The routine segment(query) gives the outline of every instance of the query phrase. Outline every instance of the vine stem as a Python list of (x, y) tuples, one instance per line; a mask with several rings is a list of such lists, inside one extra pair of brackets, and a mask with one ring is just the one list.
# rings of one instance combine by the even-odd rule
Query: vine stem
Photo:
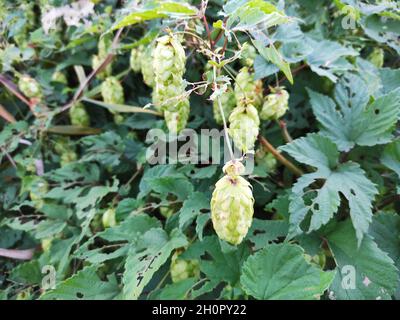
[[(217, 101), (220, 113), (223, 121), (224, 133), (224, 134), (231, 160), (234, 160), (234, 156), (233, 151), (229, 137), (228, 132), (227, 124), (223, 110), (221, 101), (220, 96), (219, 94), (217, 97)], [(214, 90), (218, 89), (217, 88), (217, 84), (216, 79), (217, 74), (216, 70), (217, 70), (216, 66), (213, 66), (213, 72)]]
[(297, 176), (299, 176), (303, 175), (303, 171), (286, 158), (276, 149), (272, 146), (266, 138), (260, 135), (259, 136), (259, 140), (263, 147), (268, 151), (281, 163)]
[(9, 258), (13, 259), (22, 260), (28, 260), (32, 259), (35, 249), (18, 250), (14, 249), (6, 249), (0, 248), (0, 256)]

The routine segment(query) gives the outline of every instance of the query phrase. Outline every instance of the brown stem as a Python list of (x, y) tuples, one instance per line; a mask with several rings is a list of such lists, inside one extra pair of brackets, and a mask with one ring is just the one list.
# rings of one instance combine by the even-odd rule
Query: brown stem
[(18, 89), (16, 85), (5, 76), (0, 74), (0, 82), (20, 100), (24, 103), (32, 110), (33, 110), (35, 104), (31, 103)]
[[(217, 35), (214, 40), (213, 39), (214, 44), (218, 42), (222, 36), (224, 34), (223, 29), (220, 29)], [(223, 21), (223, 22), (225, 26), (226, 20), (227, 22), (228, 17), (225, 17)]]
[(380, 210), (393, 203), (393, 202), (400, 201), (400, 195), (392, 195), (382, 200), (382, 202), (377, 206), (377, 210)]
[(15, 123), (16, 121), (16, 120), (13, 115), (6, 110), (5, 107), (0, 104), (0, 116), (6, 120), (7, 122), (11, 123)]
[(259, 136), (259, 140), (263, 147), (269, 152), (281, 163), (297, 176), (299, 176), (303, 175), (303, 171), (287, 159), (277, 150), (272, 146), (266, 138), (260, 135)]
[(211, 34), (208, 23), (205, 12), (207, 4), (203, 2), (202, 5), (202, 10), (203, 12), (202, 17), (203, 23), (205, 27), (208, 39), (209, 39), (210, 44), (210, 48), (213, 49), (214, 44), (211, 38)]
[(23, 250), (9, 249), (4, 249), (0, 248), (0, 256), (14, 259), (21, 260), (31, 260), (33, 256), (35, 250), (34, 248), (30, 249)]
[(283, 120), (279, 120), (279, 125), (281, 129), (284, 140), (288, 143), (292, 142), (293, 140), (287, 129), (287, 125), (285, 121)]

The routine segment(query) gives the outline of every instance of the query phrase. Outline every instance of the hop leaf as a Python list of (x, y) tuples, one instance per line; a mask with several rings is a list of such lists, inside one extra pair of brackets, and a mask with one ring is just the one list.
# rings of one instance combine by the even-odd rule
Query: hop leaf
[(260, 113), (260, 118), (264, 120), (271, 120), (278, 119), (283, 116), (286, 112), (288, 108), (288, 103), (289, 95), (287, 91), (282, 89), (278, 89), (277, 91), (268, 95), (265, 100)]
[(231, 136), (236, 147), (241, 150), (245, 153), (254, 149), (254, 145), (256, 140), (259, 133), (259, 126), (260, 122), (256, 108), (253, 105), (249, 104), (245, 106), (239, 106), (234, 109), (229, 118), (230, 125), (229, 130), (229, 135)]
[(239, 72), (236, 78), (235, 86), (234, 90), (235, 92), (235, 96), (238, 106), (243, 105), (249, 103), (253, 104), (257, 108), (261, 107), (262, 101), (262, 90), (263, 88), (261, 80), (254, 80), (254, 74), (249, 72), (248, 67), (243, 67)]
[(214, 228), (219, 238), (235, 245), (240, 244), (247, 233), (251, 225), (254, 210), (253, 208), (254, 200), (250, 183), (240, 176), (233, 174), (238, 171), (237, 168), (232, 169), (232, 164), (228, 164), (225, 170), (228, 174), (221, 178), (217, 183), (211, 199), (211, 217)]

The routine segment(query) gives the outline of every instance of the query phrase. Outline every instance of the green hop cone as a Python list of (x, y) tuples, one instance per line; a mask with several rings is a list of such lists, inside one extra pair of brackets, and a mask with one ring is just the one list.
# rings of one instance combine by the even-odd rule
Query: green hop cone
[[(111, 64), (108, 64), (104, 69), (96, 74), (96, 77), (101, 80), (104, 79), (110, 75), (111, 75), (112, 71), (112, 67)], [(97, 55), (93, 55), (92, 60), (92, 68), (95, 69), (100, 66), (100, 65), (104, 60), (105, 59)]]
[(141, 56), (141, 71), (143, 78), (143, 80), (147, 86), (152, 87), (154, 87), (155, 83), (155, 77), (153, 65), (153, 46), (149, 45), (143, 52)]
[(28, 98), (33, 99), (31, 98), (41, 99), (42, 97), (42, 90), (38, 82), (34, 79), (28, 75), (22, 75), (19, 79), (18, 83), (18, 87), (21, 92)]
[(110, 76), (112, 77), (108, 77), (102, 82), (101, 87), (101, 92), (103, 99), (104, 103), (115, 104), (124, 104), (124, 94), (122, 85), (120, 83), (117, 78)]
[(247, 42), (245, 42), (242, 46), (241, 59), (240, 59), (243, 66), (245, 66), (252, 67), (254, 63), (254, 60), (257, 54), (257, 52), (255, 48)]
[(258, 116), (257, 109), (251, 104), (249, 104), (245, 106), (237, 106), (232, 112), (229, 118), (230, 125), (229, 126), (228, 132), (234, 143), (236, 148), (240, 149), (244, 154), (254, 149), (255, 142), (259, 133), (259, 127), (260, 121)]
[(85, 108), (83, 104), (79, 103), (77, 103), (69, 109), (69, 113), (71, 124), (75, 126), (86, 127), (90, 126), (90, 117)]
[(200, 276), (199, 262), (195, 259), (187, 259), (189, 260), (178, 258), (182, 251), (176, 250), (171, 259), (170, 272), (172, 281), (175, 283), (192, 277), (197, 278)]
[(168, 219), (170, 217), (175, 213), (174, 209), (170, 207), (164, 206), (162, 207), (160, 207), (160, 214), (164, 217)]
[(374, 48), (372, 52), (369, 55), (367, 59), (378, 68), (382, 68), (382, 67), (384, 63), (384, 50), (381, 48)]
[(115, 208), (109, 208), (103, 213), (102, 218), (102, 223), (104, 228), (107, 228), (115, 226), (117, 224), (116, 221), (116, 212)]
[[(235, 107), (236, 106), (236, 102), (235, 95), (232, 88), (229, 86), (226, 92), (225, 92), (220, 96), (221, 104), (223, 111), (225, 119), (228, 119), (229, 116), (232, 111)], [(218, 125), (219, 124), (223, 124), (223, 120), (220, 112), (218, 100), (216, 98), (213, 102), (213, 108), (214, 118)]]
[(69, 150), (71, 151), (65, 152), (62, 155), (61, 153), (61, 158), (60, 163), (61, 167), (62, 167), (77, 160), (77, 154), (73, 150)]
[(65, 74), (59, 71), (57, 71), (53, 73), (51, 81), (52, 80), (54, 82), (63, 83), (61, 84), (67, 85), (68, 82), (66, 77)]
[(104, 59), (108, 54), (112, 46), (113, 37), (109, 34), (107, 34), (101, 37), (100, 38), (98, 42), (98, 53), (99, 57)]
[(143, 56), (143, 47), (141, 46), (134, 48), (131, 50), (130, 59), (130, 66), (132, 70), (136, 73), (140, 71), (141, 71), (142, 65), (141, 60)]
[(270, 153), (266, 152), (262, 149), (258, 149), (255, 154), (255, 160), (257, 164), (265, 169), (268, 173), (272, 173), (276, 170), (277, 166), (277, 161), (275, 157)]
[(44, 252), (48, 252), (50, 250), (53, 239), (54, 238), (45, 238), (41, 240), (41, 245), (42, 249)]
[(77, 160), (77, 155), (68, 137), (59, 137), (56, 141), (54, 148), (54, 149), (58, 155), (59, 154), (61, 159), (60, 160), (60, 165), (63, 166), (69, 163), (73, 162)]
[(267, 96), (262, 107), (260, 114), (260, 118), (263, 120), (273, 120), (281, 118), (285, 114), (288, 109), (288, 105), (289, 95), (287, 91), (278, 87), (277, 89), (272, 89), (272, 93)]
[(43, 199), (44, 195), (48, 192), (48, 184), (46, 180), (41, 177), (37, 176), (33, 178), (33, 180), (30, 185), (30, 192), (29, 194), (32, 201), (37, 209), (39, 209), (44, 205), (44, 201)]
[(185, 83), (183, 79), (183, 75), (185, 71), (186, 58), (184, 48), (176, 37), (172, 35), (167, 35), (158, 39), (156, 47), (153, 53), (153, 63), (155, 78), (155, 86), (153, 94), (153, 102), (157, 109), (163, 112), (169, 131), (173, 133), (178, 133), (185, 128), (190, 112), (190, 104), (185, 91)]
[(243, 67), (239, 72), (236, 77), (234, 90), (237, 103), (238, 106), (243, 105), (249, 103), (253, 104), (257, 109), (261, 107), (262, 103), (263, 92), (263, 85), (261, 80), (254, 80), (254, 74), (249, 71), (248, 67)]
[(254, 211), (254, 200), (250, 183), (241, 176), (236, 174), (244, 171), (243, 165), (237, 161), (229, 161), (224, 167), (225, 176), (220, 179), (216, 184), (215, 189), (212, 195), (211, 204), (211, 215), (213, 226), (219, 238), (228, 242), (234, 245), (240, 244), (250, 228)]

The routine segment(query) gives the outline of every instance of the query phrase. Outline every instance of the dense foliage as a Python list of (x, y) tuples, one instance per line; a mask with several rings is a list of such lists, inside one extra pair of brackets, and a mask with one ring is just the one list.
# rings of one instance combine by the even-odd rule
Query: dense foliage
[[(400, 14), (398, 1), (316, 0), (208, 0), (141, 1), (81, 0), (0, 0), (0, 299), (400, 299), (400, 87)], [(216, 140), (204, 139), (205, 128), (221, 133)], [(217, 162), (207, 152), (218, 141)]]

